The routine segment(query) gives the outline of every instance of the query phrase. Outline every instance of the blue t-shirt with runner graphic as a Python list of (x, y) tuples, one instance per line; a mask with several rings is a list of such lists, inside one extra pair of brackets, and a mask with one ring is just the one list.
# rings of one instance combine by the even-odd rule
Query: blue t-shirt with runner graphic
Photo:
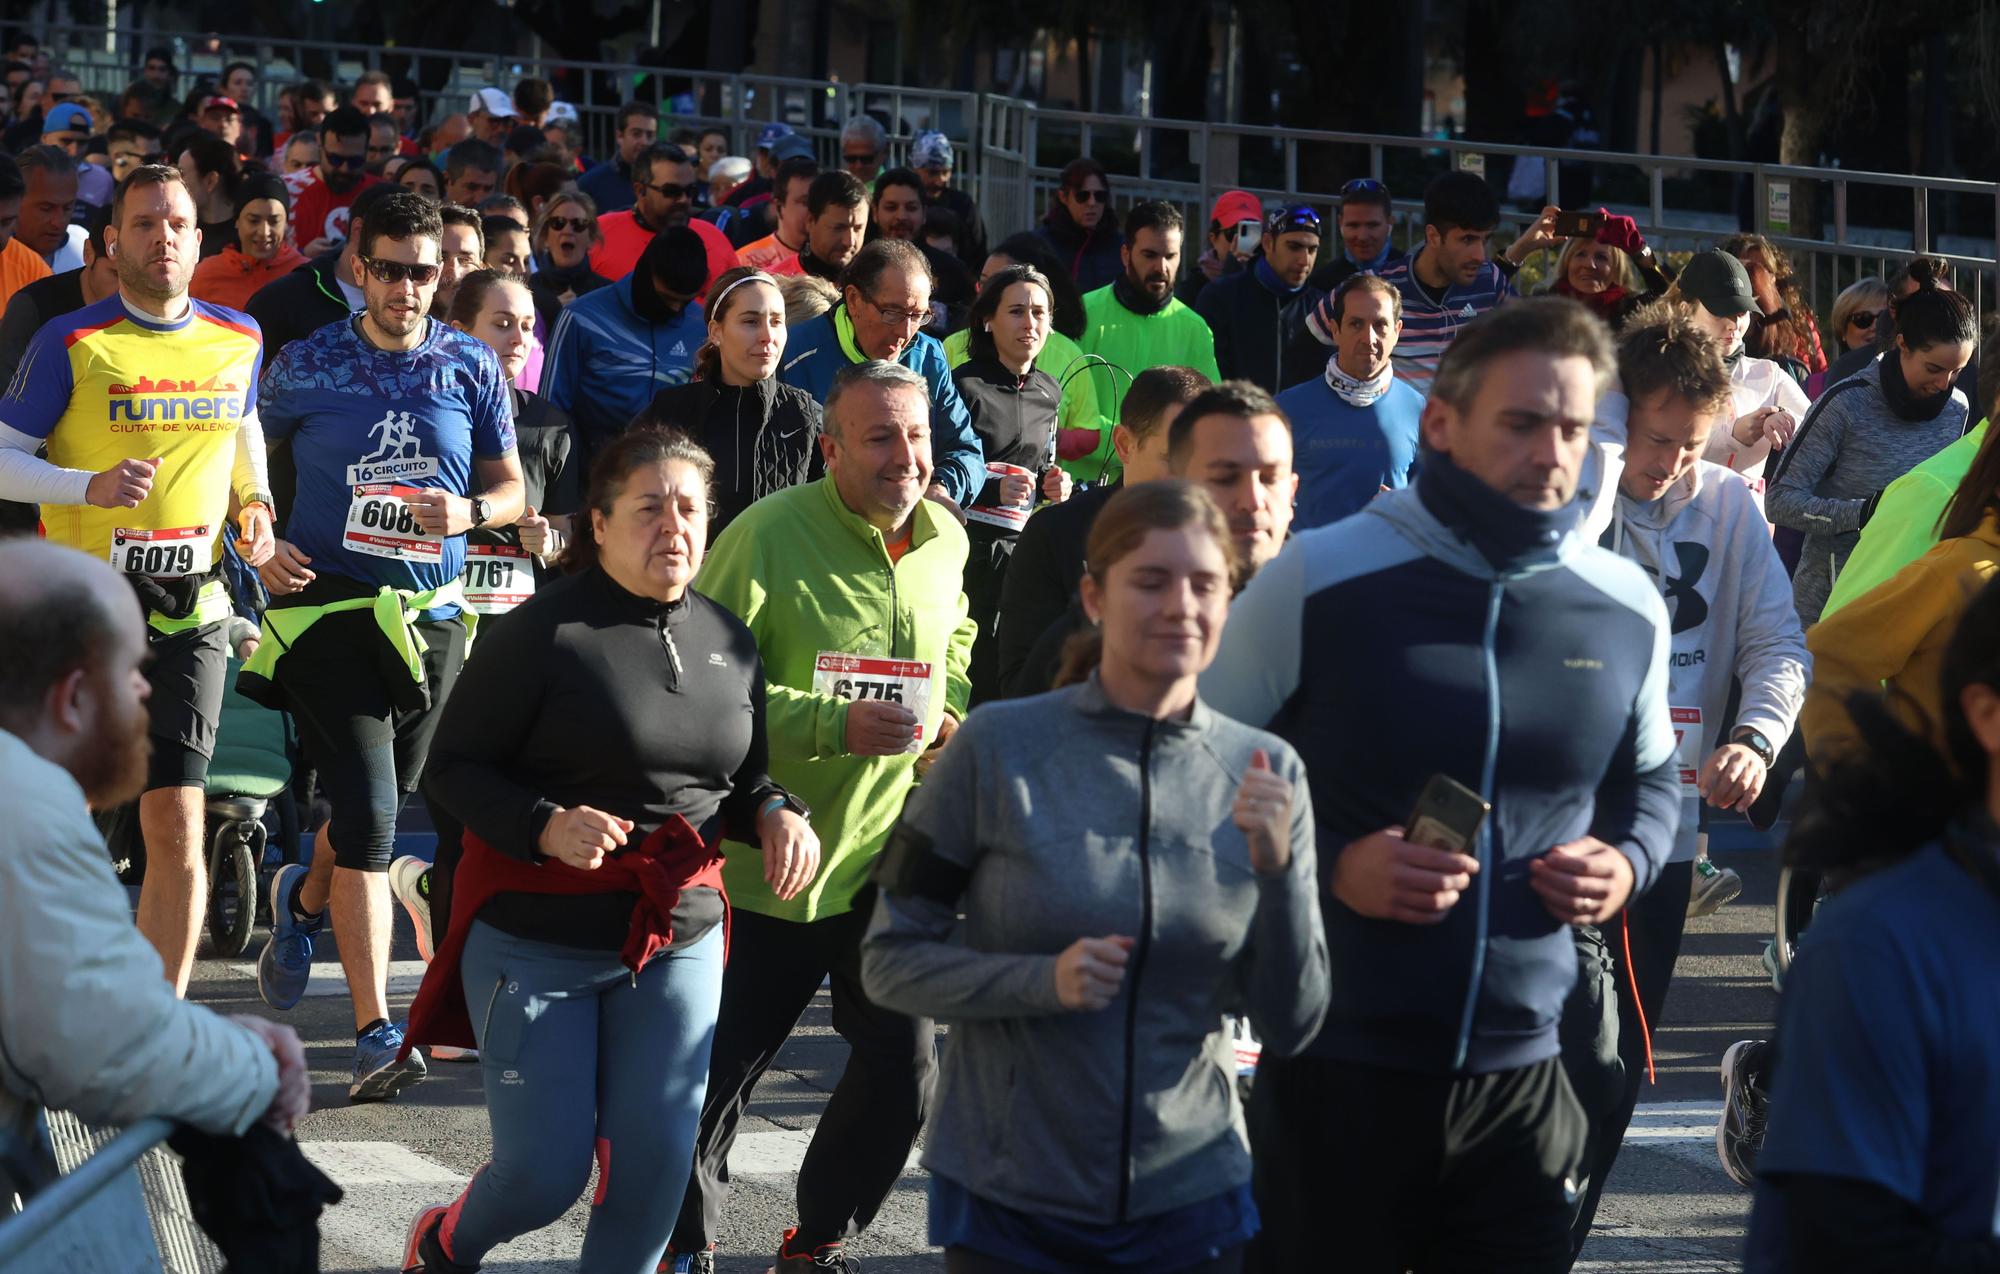
[(354, 318), (331, 324), (287, 346), (266, 370), (258, 391), (266, 437), (290, 442), (298, 477), (284, 536), (310, 558), (312, 571), (421, 592), (458, 578), (465, 559), (465, 536), (426, 540), (395, 496), (395, 488), (442, 489), (465, 497), (474, 493), (473, 460), (505, 457), (516, 449), (511, 404), (501, 366), (490, 347), (432, 319), (423, 343), (411, 351), (381, 351), (362, 336)]

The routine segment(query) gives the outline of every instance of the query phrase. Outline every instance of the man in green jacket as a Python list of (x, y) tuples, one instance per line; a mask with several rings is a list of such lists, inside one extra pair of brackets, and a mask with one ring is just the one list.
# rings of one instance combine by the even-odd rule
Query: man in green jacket
[(932, 1021), (894, 1013), (871, 1002), (862, 988), (858, 954), (874, 899), (868, 877), (924, 761), (944, 745), (967, 709), (973, 626), (962, 592), (968, 537), (946, 507), (922, 497), (932, 481), (931, 409), (926, 378), (899, 364), (872, 360), (841, 370), (826, 401), (825, 478), (758, 500), (717, 538), (695, 586), (742, 618), (756, 638), (765, 669), (770, 772), (809, 812), (823, 858), (807, 887), (786, 900), (773, 891), (758, 847), (726, 843), (725, 881), (733, 913), (732, 942), (691, 1180), (669, 1251), (693, 1270), (708, 1269), (727, 1189), (726, 1160), (750, 1094), (826, 978), (831, 980), (834, 1025), (852, 1049), (798, 1173), (799, 1224), (780, 1240), (777, 1271), (847, 1269), (839, 1244), (863, 1230), (896, 1183), (922, 1125), (935, 1082)]
[(1127, 216), (1122, 257), (1125, 272), (1110, 285), (1084, 295), (1086, 323), (1079, 345), (1086, 354), (1096, 355), (1123, 370), (1123, 374), (1100, 368), (1087, 373), (1097, 385), (1097, 397), (1107, 417), (1115, 420), (1132, 378), (1148, 368), (1165, 365), (1190, 366), (1213, 381), (1221, 380), (1214, 349), (1214, 336), (1203, 318), (1173, 296), (1181, 261), (1185, 222), (1177, 208), (1164, 202), (1150, 201), (1137, 204)]

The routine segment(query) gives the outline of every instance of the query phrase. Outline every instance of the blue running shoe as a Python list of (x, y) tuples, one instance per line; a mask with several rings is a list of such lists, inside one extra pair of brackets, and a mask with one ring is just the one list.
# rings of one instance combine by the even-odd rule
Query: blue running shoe
[(397, 1056), (404, 1044), (404, 1028), (398, 1024), (391, 1023), (380, 1026), (363, 1036), (358, 1043), (354, 1081), (350, 1088), (350, 1101), (356, 1103), (388, 1100), (426, 1077), (427, 1067), (421, 1051), (412, 1048), (407, 1058), (399, 1061)]
[(303, 998), (310, 976), (315, 942), (325, 923), (324, 913), (309, 921), (298, 920), (292, 913), (288, 901), (295, 885), (307, 870), (304, 864), (289, 864), (279, 868), (272, 880), (270, 905), (272, 936), (259, 956), (257, 970), (260, 996), (268, 1006), (278, 1010), (290, 1010)]

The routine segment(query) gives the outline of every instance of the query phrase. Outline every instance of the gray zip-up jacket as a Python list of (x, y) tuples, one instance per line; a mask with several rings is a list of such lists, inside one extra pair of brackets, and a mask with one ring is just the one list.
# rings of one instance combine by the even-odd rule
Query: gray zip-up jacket
[[(888, 1009), (951, 1023), (923, 1164), (979, 1197), (1029, 1214), (1103, 1224), (1162, 1214), (1247, 1184), (1252, 1169), (1224, 1014), (1245, 1014), (1269, 1052), (1293, 1054), (1319, 1029), (1330, 991), (1310, 799), (1300, 758), (1280, 739), (1196, 704), (1188, 721), (1156, 721), (1111, 706), (1095, 679), (1034, 698), (990, 703), (972, 713), (907, 806), (877, 872), (883, 891), (861, 953), (866, 991)], [(1231, 813), (1236, 791), (1258, 747), (1294, 786), (1289, 869), (1273, 876), (1256, 875)], [(1104, 1010), (1067, 1011), (1055, 992), (1056, 958), (1079, 937), (1134, 938), (1123, 986)]]
[(1908, 420), (1897, 415), (1882, 387), (1880, 359), (1828, 390), (1815, 402), (1784, 455), (1765, 499), (1770, 522), (1806, 533), (1793, 583), (1796, 609), (1804, 627), (1817, 622), (1839, 571), (1856, 545), (1874, 495), (1962, 435), (1971, 422), (1964, 392), (1954, 388), (1947, 406), (1932, 420)]

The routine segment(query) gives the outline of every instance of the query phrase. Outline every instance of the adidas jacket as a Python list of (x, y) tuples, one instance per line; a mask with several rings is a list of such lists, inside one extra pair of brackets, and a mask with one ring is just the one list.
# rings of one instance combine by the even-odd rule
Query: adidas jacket
[(1353, 518), (1297, 535), (1234, 602), (1216, 660), (1201, 679), (1202, 697), (1219, 712), (1278, 734), (1297, 749), (1310, 775), (1320, 858), (1329, 874), (1349, 841), (1406, 821), (1429, 777), (1443, 773), (1480, 792), (1493, 806), (1474, 847), (1483, 869), (1441, 924), (1420, 927), (1360, 917), (1328, 893), (1322, 895), (1333, 978), (1328, 1020), (1306, 1054), (1408, 1072), (1477, 1075), (1521, 1067), (1558, 1055), (1557, 1021), (1578, 974), (1572, 937), (1528, 885), (1527, 860), (1589, 833), (1628, 856), (1639, 892), (1651, 885), (1672, 849), (1680, 802), (1666, 692), (1668, 629), (1658, 591), (1637, 568), (1575, 534), (1578, 506), (1545, 516), (1507, 506), (1506, 522), (1529, 529), (1509, 544), (1493, 531), (1492, 492), (1463, 495), (1470, 478), (1435, 456), (1410, 488), (1383, 494)]
[(599, 449), (631, 425), (660, 389), (691, 380), (694, 354), (707, 338), (705, 319), (700, 305), (689, 304), (678, 315), (653, 317), (636, 308), (632, 291), (641, 280), (636, 272), (576, 299), (566, 308), (551, 337), (541, 395), (574, 420), (584, 473)]

